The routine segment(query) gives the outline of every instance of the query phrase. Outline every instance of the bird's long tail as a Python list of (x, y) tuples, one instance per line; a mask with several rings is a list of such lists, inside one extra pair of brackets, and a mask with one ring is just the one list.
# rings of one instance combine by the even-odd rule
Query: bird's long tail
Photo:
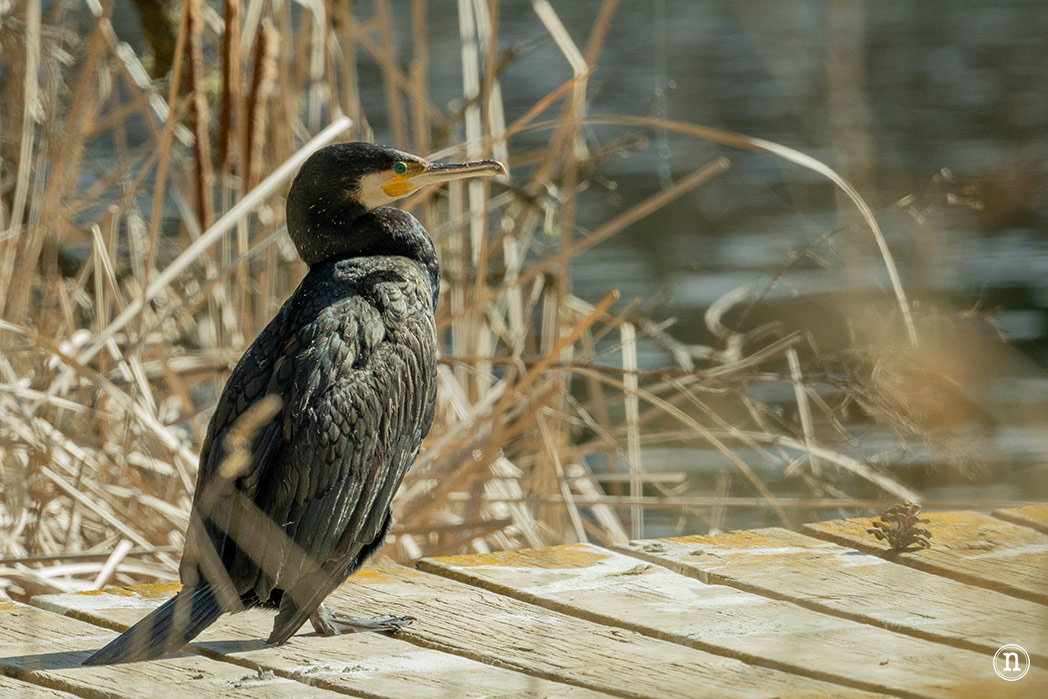
[(97, 665), (150, 660), (180, 649), (212, 623), (223, 613), (211, 587), (205, 585), (197, 588), (186, 588), (85, 660), (82, 665)]

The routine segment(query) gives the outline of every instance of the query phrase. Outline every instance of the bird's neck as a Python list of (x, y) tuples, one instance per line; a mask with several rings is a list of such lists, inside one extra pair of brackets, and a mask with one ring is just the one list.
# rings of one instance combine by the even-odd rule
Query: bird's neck
[[(408, 258), (422, 265), (429, 274), (435, 305), (439, 283), (439, 267), (433, 243), (425, 229), (411, 214), (393, 207), (380, 207), (353, 218), (347, 223), (343, 220), (316, 222), (306, 231), (299, 230), (292, 232), (292, 237), (301, 258), (312, 267), (331, 260), (362, 257), (394, 255)], [(289, 233), (292, 224), (289, 219)]]

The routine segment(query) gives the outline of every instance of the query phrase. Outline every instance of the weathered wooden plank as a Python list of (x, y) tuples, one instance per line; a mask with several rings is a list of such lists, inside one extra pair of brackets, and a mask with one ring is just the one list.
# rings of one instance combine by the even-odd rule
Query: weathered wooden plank
[(921, 513), (931, 521), (923, 526), (932, 533), (931, 548), (896, 554), (889, 547), (866, 532), (871, 522), (870, 518), (836, 520), (805, 525), (801, 531), (817, 537), (888, 558), (922, 570), (1048, 605), (1048, 535), (980, 513), (962, 511)]
[(1048, 534), (1048, 506), (1027, 506), (1018, 508), (1000, 509), (993, 512), (993, 516), (1017, 524), (1033, 528), (1044, 533)]
[(84, 622), (20, 603), (4, 602), (0, 605), (0, 673), (34, 684), (83, 696), (125, 697), (132, 699), (155, 696), (202, 697), (256, 697), (266, 695), (276, 697), (322, 697), (339, 695), (297, 682), (191, 654), (185, 654), (152, 663), (138, 663), (104, 667), (82, 667), (81, 663), (92, 651), (113, 636), (112, 632)]
[[(418, 620), (399, 634), (420, 645), (450, 652), (527, 673), (622, 696), (635, 697), (686, 697), (869, 696), (861, 691), (767, 668), (749, 665), (738, 660), (553, 611), (479, 588), (392, 564), (374, 570), (378, 578), (365, 585), (343, 585), (327, 602), (335, 608), (370, 613), (410, 614)], [(587, 553), (577, 561), (582, 569), (596, 559)]]
[[(594, 699), (609, 695), (485, 664), (472, 659), (419, 646), (381, 634), (358, 634), (327, 638), (313, 635), (308, 625), (284, 646), (267, 647), (264, 642), (272, 627), (273, 613), (252, 609), (240, 614), (223, 616), (192, 645), (212, 658), (244, 664), (275, 676), (301, 681), (319, 688), (361, 696), (399, 698), (406, 697), (512, 697), (561, 696), (576, 699)], [(38, 596), (32, 603), (93, 623), (128, 627), (179, 589), (177, 583), (146, 585), (129, 588), (109, 588), (103, 592)], [(354, 576), (348, 584), (366, 584), (374, 576), (366, 569)], [(359, 610), (361, 615), (367, 615), (369, 610)]]
[(75, 699), (76, 695), (48, 687), (36, 685), (0, 675), (0, 697), (16, 697), (20, 699)]
[[(224, 617), (203, 634), (195, 645), (209, 654), (236, 654), (239, 660), (284, 675), (310, 680), (318, 686), (347, 691), (367, 691), (369, 696), (605, 696), (604, 692), (620, 696), (688, 696), (697, 682), (708, 676), (711, 692), (719, 688), (722, 696), (773, 696), (780, 693), (801, 696), (870, 696), (862, 692), (780, 673), (654, 641), (654, 649), (629, 645), (634, 634), (566, 619), (560, 657), (570, 659), (569, 668), (588, 665), (585, 671), (600, 676), (614, 663), (611, 675), (628, 675), (639, 653), (651, 652), (665, 663), (675, 668), (675, 686), (662, 681), (657, 673), (645, 668), (633, 682), (600, 681), (589, 689), (554, 681), (573, 682), (573, 673), (544, 668), (542, 645), (513, 631), (521, 628), (545, 628), (545, 617), (557, 617), (530, 606), (488, 594), (494, 601), (477, 607), (472, 588), (398, 566), (390, 571), (366, 569), (341, 588), (357, 603), (338, 605), (349, 613), (366, 614), (405, 610), (420, 619), (399, 637), (408, 637), (427, 622), (448, 620), (447, 626), (471, 631), (465, 638), (449, 642), (432, 629), (414, 639), (422, 647), (373, 633), (331, 638), (297, 636), (284, 646), (267, 649), (261, 641), (268, 633), (273, 616), (260, 610)], [(34, 601), (78, 618), (123, 626), (132, 623), (177, 588), (172, 585), (109, 590), (105, 593), (38, 596)], [(472, 645), (478, 631), (469, 619), (484, 614), (486, 609), (499, 612), (489, 619), (484, 632), (499, 642), (482, 647)], [(378, 588), (380, 600), (389, 597), (399, 600), (398, 610), (359, 599), (373, 599)], [(578, 655), (574, 639), (584, 639), (596, 629), (599, 640), (581, 643), (591, 651)], [(610, 661), (597, 652), (610, 645), (618, 651)], [(507, 615), (513, 619), (505, 628), (495, 628)], [(510, 646), (509, 659), (503, 659), (500, 646)], [(445, 601), (433, 610), (435, 594)], [(737, 678), (753, 677), (736, 688)], [(632, 689), (630, 685), (650, 688), (649, 692)], [(694, 672), (697, 654), (702, 672)], [(406, 585), (412, 594), (401, 595)]]
[(882, 558), (780, 528), (771, 528), (720, 534), (634, 542), (618, 548), (708, 583), (723, 584), (767, 596), (790, 601), (812, 609), (991, 655), (1004, 644), (1017, 643), (1029, 651), (1036, 662), (1048, 667), (1048, 607), (904, 566), (894, 565)]
[[(955, 697), (959, 690), (985, 695), (1026, 696), (1033, 683), (1009, 694), (986, 656), (903, 635), (836, 616), (824, 614), (787, 602), (687, 577), (662, 566), (640, 563), (633, 557), (587, 545), (577, 545), (425, 560), (419, 564), (427, 570), (568, 614), (755, 663), (863, 689), (906, 696)], [(1048, 695), (1048, 675), (1039, 685)]]

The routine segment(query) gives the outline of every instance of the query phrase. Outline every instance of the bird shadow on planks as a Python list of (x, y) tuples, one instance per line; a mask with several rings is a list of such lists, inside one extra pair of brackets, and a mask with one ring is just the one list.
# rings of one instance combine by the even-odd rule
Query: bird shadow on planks
[[(22, 672), (61, 670), (80, 667), (85, 659), (91, 655), (97, 648), (0, 657), (0, 674), (11, 675)], [(165, 655), (156, 660), (177, 660), (187, 658), (203, 658), (221, 660), (226, 656), (246, 652), (262, 650), (270, 647), (262, 640), (217, 640), (192, 644), (193, 651), (185, 649)], [(112, 667), (113, 665), (100, 665), (102, 666), (84, 667), (85, 671), (99, 668)], [(116, 663), (115, 665), (131, 665), (134, 663)], [(157, 662), (155, 661), (137, 661), (139, 662)]]
[[(0, 657), (0, 674), (17, 677), (20, 673), (27, 672), (62, 670), (81, 667), (84, 660), (92, 654), (96, 649), (92, 648), (83, 650), (73, 650), (49, 653), (30, 654), (17, 656)], [(176, 654), (172, 654), (169, 658), (193, 657), (194, 654), (181, 651)], [(108, 667), (104, 665), (85, 667), (85, 671)]]
[(85, 659), (92, 653), (93, 649), (88, 650), (33, 654), (16, 656), (0, 657), (0, 674), (17, 677), (19, 672), (30, 672), (44, 670), (53, 670), (66, 669), (80, 666)]

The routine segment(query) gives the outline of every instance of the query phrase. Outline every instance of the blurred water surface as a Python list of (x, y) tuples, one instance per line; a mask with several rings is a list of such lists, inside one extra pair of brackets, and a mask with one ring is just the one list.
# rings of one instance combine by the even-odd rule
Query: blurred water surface
[[(781, 143), (818, 158), (846, 176), (875, 208), (918, 314), (931, 308), (946, 315), (978, 310), (1015, 349), (1015, 355), (984, 369), (996, 378), (975, 399), (989, 420), (958, 432), (949, 454), (964, 453), (987, 464), (975, 473), (954, 468), (941, 453), (874, 427), (859, 428), (853, 454), (887, 463), (930, 499), (1048, 499), (1048, 379), (1048, 89), (1048, 11), (1036, 2), (977, 3), (691, 2), (621, 2), (592, 81), (592, 114), (644, 114), (720, 128)], [(650, 147), (608, 161), (600, 171), (617, 186), (611, 191), (589, 193), (580, 224), (589, 226), (723, 154), (732, 159), (732, 170), (581, 257), (575, 273), (575, 293), (594, 301), (605, 294), (611, 279), (627, 299), (667, 294), (662, 314), (679, 319), (673, 335), (686, 342), (710, 342), (701, 317), (711, 302), (737, 286), (765, 287), (795, 253), (856, 216), (819, 175), (767, 155), (735, 151), (699, 140), (665, 134), (652, 136)], [(797, 264), (767, 296), (768, 317), (831, 305), (838, 297), (885, 298), (890, 292), (884, 264), (861, 225), (820, 250), (821, 258)], [(571, 74), (566, 62), (553, 45), (526, 54), (501, 77), (510, 120)], [(693, 492), (710, 494), (716, 471), (733, 469), (716, 451), (664, 448), (645, 452), (645, 468), (709, 474), (693, 480)], [(527, 3), (500, 5), (500, 42), (525, 42), (542, 31)], [(555, 3), (575, 42), (584, 44), (596, 11), (596, 3)], [(780, 465), (756, 458), (749, 462), (781, 493), (791, 492)], [(775, 521), (765, 512), (728, 513), (729, 526), (752, 526)], [(434, 81), (456, 85), (457, 42), (448, 40), (447, 75), (434, 71)], [(623, 130), (594, 125), (589, 132), (594, 142), (622, 136)], [(666, 356), (650, 343), (640, 359), (649, 366), (665, 365)], [(663, 533), (682, 524), (668, 515), (652, 521)], [(782, 384), (780, 401), (792, 401), (792, 387)], [(921, 217), (894, 205), (904, 199)], [(809, 314), (800, 323), (819, 325)]]

